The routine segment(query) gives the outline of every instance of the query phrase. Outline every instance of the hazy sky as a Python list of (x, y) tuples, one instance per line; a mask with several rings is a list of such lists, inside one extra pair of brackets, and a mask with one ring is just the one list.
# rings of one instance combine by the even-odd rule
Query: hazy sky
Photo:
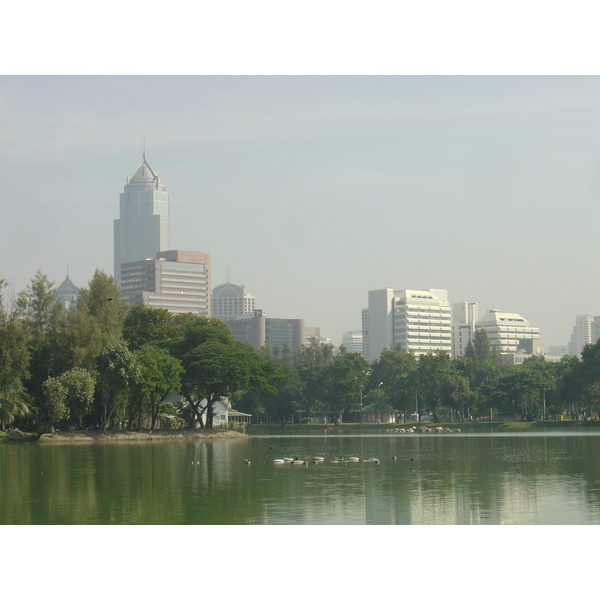
[(20, 291), (39, 269), (59, 285), (68, 271), (75, 285), (86, 286), (96, 268), (113, 272), (113, 222), (119, 215), (119, 193), (141, 159), (145, 136), (147, 160), (162, 179), (171, 198), (172, 248), (211, 253), (213, 286), (225, 282), (229, 268), (232, 283), (243, 285), (269, 317), (302, 318), (338, 346), (343, 332), (359, 328), (369, 289), (447, 289), (450, 302), (477, 301), (480, 315), (493, 308), (521, 314), (540, 330), (543, 344), (567, 344), (577, 313), (600, 314), (600, 281), (596, 273), (600, 211), (600, 77), (315, 76), (4, 76), (0, 78), (0, 275)]

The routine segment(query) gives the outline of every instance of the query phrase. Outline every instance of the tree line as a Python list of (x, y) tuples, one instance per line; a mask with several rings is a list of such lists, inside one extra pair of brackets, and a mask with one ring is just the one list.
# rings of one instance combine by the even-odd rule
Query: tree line
[[(586, 419), (595, 415), (600, 406), (600, 344), (586, 346), (580, 357), (566, 356), (557, 364), (533, 356), (520, 365), (504, 365), (482, 329), (477, 331), (464, 356), (453, 359), (445, 352), (416, 356), (397, 347), (383, 351), (378, 359), (370, 365), (358, 354), (313, 340), (296, 353), (285, 346), (253, 350), (248, 344), (234, 341), (228, 328), (219, 319), (190, 315), (173, 315), (163, 309), (125, 306), (111, 276), (97, 270), (86, 288), (81, 289), (76, 306), (64, 307), (57, 299), (55, 285), (40, 271), (13, 300), (4, 293), (0, 308), (0, 427), (14, 426), (42, 432), (54, 429), (101, 428), (105, 431), (120, 424), (132, 429), (155, 428), (161, 419), (175, 420), (189, 427), (213, 427), (213, 406), (220, 398), (229, 398), (237, 410), (251, 414), (255, 422), (294, 423), (321, 413), (336, 422), (361, 420), (361, 410), (394, 411), (409, 420), (414, 413), (431, 415), (433, 421), (466, 419), (492, 415), (513, 419), (533, 420), (564, 415)], [(184, 400), (176, 405), (166, 401), (172, 391)], [(8, 290), (0, 280), (0, 290)]]
[(250, 392), (240, 395), (238, 405), (241, 410), (260, 416), (266, 422), (272, 421), (289, 422), (301, 415), (307, 418), (321, 410), (339, 423), (343, 419), (364, 420), (364, 411), (394, 412), (405, 420), (413, 420), (415, 415), (430, 415), (433, 421), (459, 421), (492, 417), (514, 420), (556, 419), (563, 415), (578, 419), (588, 419), (596, 415), (600, 407), (600, 343), (586, 346), (580, 357), (564, 356), (558, 364), (533, 355), (520, 365), (503, 363), (496, 349), (491, 345), (484, 329), (476, 331), (463, 356), (452, 359), (446, 352), (424, 354), (418, 357), (399, 346), (385, 350), (371, 366), (360, 355), (346, 352), (343, 347), (323, 346), (315, 342), (293, 354), (287, 349), (261, 349), (265, 359), (279, 363), (286, 377), (273, 383), (278, 393)]
[[(266, 393), (274, 389), (270, 383), (283, 375), (280, 366), (263, 358), (248, 345), (234, 341), (228, 328), (219, 320), (190, 314), (174, 315), (163, 309), (151, 309), (143, 306), (127, 307), (122, 300), (112, 277), (97, 269), (87, 288), (81, 289), (76, 305), (67, 307), (58, 302), (53, 282), (39, 272), (13, 302), (4, 297), (0, 307), (0, 420), (2, 428), (17, 425), (42, 432), (52, 429), (95, 428), (108, 429), (124, 423), (131, 429), (139, 429), (145, 421), (153, 430), (161, 416), (183, 420), (190, 427), (213, 428), (213, 406), (218, 399), (230, 397), (242, 389)], [(178, 392), (185, 401), (176, 405), (165, 401), (170, 392)]]

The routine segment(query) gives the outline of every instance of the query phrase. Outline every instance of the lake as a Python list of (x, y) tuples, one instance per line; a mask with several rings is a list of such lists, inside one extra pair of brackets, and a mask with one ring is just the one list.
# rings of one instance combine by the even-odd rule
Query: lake
[[(221, 441), (78, 445), (0, 445), (0, 524), (256, 524), (431, 525), (456, 524), (600, 524), (600, 437), (597, 433), (552, 431), (531, 433), (310, 435), (265, 435)], [(274, 463), (274, 458), (324, 456), (323, 463), (303, 465)], [(361, 462), (332, 462), (336, 456), (357, 456)], [(379, 463), (363, 462), (378, 457)]]

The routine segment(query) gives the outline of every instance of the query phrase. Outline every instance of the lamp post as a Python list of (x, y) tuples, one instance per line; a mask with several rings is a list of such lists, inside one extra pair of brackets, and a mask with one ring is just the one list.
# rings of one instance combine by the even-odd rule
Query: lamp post
[(360, 388), (360, 422), (362, 425), (363, 419), (363, 386), (361, 383)]

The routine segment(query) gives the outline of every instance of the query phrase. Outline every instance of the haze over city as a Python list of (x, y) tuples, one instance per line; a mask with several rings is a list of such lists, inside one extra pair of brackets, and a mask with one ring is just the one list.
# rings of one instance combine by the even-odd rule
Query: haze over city
[(338, 346), (344, 332), (359, 328), (370, 289), (448, 289), (449, 302), (478, 302), (480, 316), (492, 308), (522, 314), (539, 331), (543, 345), (566, 345), (578, 313), (600, 314), (600, 284), (591, 268), (598, 251), (596, 228), (600, 210), (600, 81), (599, 77), (310, 76), (48, 76), (0, 77), (0, 162), (2, 213), (0, 275), (18, 293), (39, 269), (58, 285), (68, 272), (75, 285), (85, 287), (97, 268), (113, 274), (113, 221), (118, 217), (120, 192), (141, 159), (145, 141), (146, 156), (171, 196), (172, 248), (211, 253), (213, 286), (229, 280), (245, 287), (268, 317), (302, 318)]

